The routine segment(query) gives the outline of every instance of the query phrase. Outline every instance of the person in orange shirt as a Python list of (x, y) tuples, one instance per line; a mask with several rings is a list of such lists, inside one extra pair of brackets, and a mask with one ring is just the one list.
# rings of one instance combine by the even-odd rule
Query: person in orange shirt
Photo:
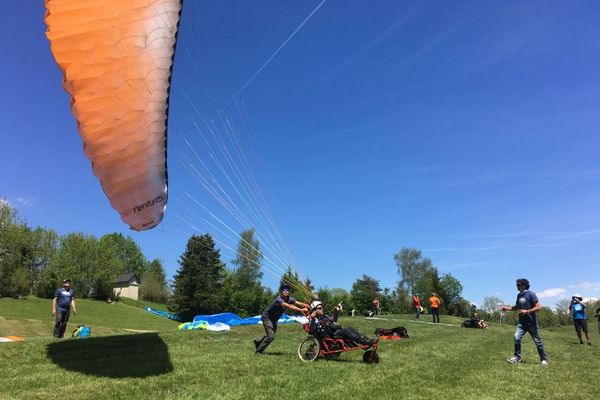
[(412, 304), (414, 311), (415, 309), (415, 314), (416, 320), (419, 320), (419, 318), (421, 311), (420, 301), (419, 296), (415, 293), (413, 293), (412, 300)]
[(432, 293), (431, 297), (429, 299), (432, 317), (433, 317), (433, 321), (434, 323), (438, 323), (440, 322), (439, 317), (439, 310), (440, 300), (436, 295), (436, 293)]

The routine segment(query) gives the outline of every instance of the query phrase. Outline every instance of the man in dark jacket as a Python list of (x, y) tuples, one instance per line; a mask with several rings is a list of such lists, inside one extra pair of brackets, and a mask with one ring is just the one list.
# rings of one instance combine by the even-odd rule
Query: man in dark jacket
[(320, 301), (316, 300), (311, 303), (311, 309), (312, 311), (310, 323), (310, 330), (317, 338), (321, 339), (327, 337), (333, 338), (336, 337), (341, 337), (350, 345), (355, 342), (361, 345), (367, 345), (372, 346), (378, 339), (373, 340), (363, 335), (354, 328), (350, 327), (345, 328), (339, 325), (331, 318), (324, 313), (323, 306)]
[(56, 338), (63, 338), (69, 318), (71, 309), (75, 315), (77, 314), (76, 309), (74, 291), (70, 287), (70, 280), (64, 279), (62, 288), (57, 289), (52, 303), (52, 315), (55, 316), (55, 323), (53, 335)]
[[(283, 314), (285, 308), (303, 313), (307, 312), (307, 309), (309, 305), (296, 300), (290, 296), (291, 286), (283, 284), (280, 289), (280, 294), (261, 315), (261, 320), (266, 333), (260, 340), (254, 339), (253, 340), (257, 354), (262, 354), (264, 351), (274, 339), (277, 328), (277, 322)], [(302, 307), (302, 309), (296, 306), (296, 304)]]

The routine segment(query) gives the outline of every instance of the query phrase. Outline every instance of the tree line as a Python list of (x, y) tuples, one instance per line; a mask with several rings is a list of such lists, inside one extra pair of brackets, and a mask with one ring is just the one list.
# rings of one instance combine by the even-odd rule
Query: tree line
[[(50, 298), (63, 279), (69, 278), (78, 296), (105, 299), (111, 296), (113, 283), (120, 274), (132, 272), (141, 279), (141, 297), (147, 300), (168, 304), (169, 309), (189, 319), (196, 315), (231, 311), (243, 316), (259, 314), (273, 299), (277, 293), (262, 284), (262, 253), (253, 228), (241, 233), (235, 257), (230, 268), (222, 260), (211, 234), (192, 235), (178, 261), (179, 267), (169, 286), (161, 259), (147, 260), (134, 240), (119, 233), (111, 233), (98, 237), (83, 233), (70, 233), (62, 235), (51, 229), (29, 227), (8, 202), (0, 200), (0, 296), (24, 296), (30, 294)], [(341, 302), (347, 312), (354, 309), (357, 315), (364, 315), (373, 310), (372, 303), (374, 298), (379, 298), (381, 309), (386, 313), (412, 313), (411, 294), (418, 294), (426, 300), (434, 291), (441, 300), (441, 312), (466, 317), (471, 310), (471, 303), (462, 297), (462, 284), (449, 273), (441, 274), (429, 258), (424, 257), (418, 249), (402, 248), (394, 257), (400, 280), (395, 288), (382, 287), (377, 279), (365, 274), (355, 280), (351, 289), (321, 287), (315, 288), (310, 278), (301, 279), (290, 265), (281, 277), (279, 282), (290, 284), (295, 290), (293, 294), (303, 301), (310, 301), (312, 297), (318, 298), (331, 308)]]
[[(236, 312), (242, 316), (255, 315), (261, 312), (272, 300), (276, 293), (261, 284), (261, 263), (263, 256), (252, 228), (241, 233), (233, 269), (228, 269), (220, 257), (220, 251), (216, 249), (214, 239), (208, 234), (192, 236), (188, 241), (185, 251), (179, 259), (180, 266), (174, 278), (173, 287), (173, 295), (169, 303), (170, 310), (179, 314), (188, 319), (200, 314), (209, 314), (227, 311)], [(291, 285), (294, 290), (294, 296), (308, 303), (313, 297), (322, 300), (330, 310), (340, 302), (347, 311), (353, 310), (359, 315), (365, 315), (373, 310), (373, 300), (377, 298), (383, 311), (389, 313), (408, 313), (413, 311), (411, 301), (412, 294), (418, 294), (427, 299), (434, 292), (441, 300), (441, 312), (467, 317), (472, 310), (472, 304), (462, 297), (462, 286), (458, 280), (449, 273), (441, 275), (430, 259), (423, 257), (419, 250), (404, 247), (394, 256), (401, 279), (396, 289), (381, 288), (378, 280), (365, 274), (354, 282), (350, 291), (340, 288), (320, 287), (316, 290), (309, 278), (302, 280), (290, 265), (281, 277), (279, 283)]]
[(17, 211), (5, 200), (0, 199), (0, 297), (21, 297), (31, 294), (46, 298), (52, 297), (64, 278), (69, 279), (78, 296), (105, 299), (112, 296), (113, 284), (118, 276), (124, 273), (133, 272), (141, 281), (140, 293), (143, 298), (151, 301), (165, 302), (169, 294), (164, 266), (161, 260), (147, 260), (134, 240), (119, 233), (111, 233), (98, 237), (83, 233), (69, 233), (61, 236), (55, 230), (39, 227), (33, 228), (20, 218)]

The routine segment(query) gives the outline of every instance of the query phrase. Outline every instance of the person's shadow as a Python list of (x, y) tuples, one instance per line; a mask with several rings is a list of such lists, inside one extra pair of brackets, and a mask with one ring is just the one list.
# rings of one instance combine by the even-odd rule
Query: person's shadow
[(54, 364), (64, 369), (90, 375), (115, 378), (128, 377), (143, 377), (164, 374), (173, 371), (173, 366), (170, 360), (167, 346), (157, 333), (144, 333), (143, 334), (125, 335), (72, 339), (54, 342), (47, 345), (47, 354)]

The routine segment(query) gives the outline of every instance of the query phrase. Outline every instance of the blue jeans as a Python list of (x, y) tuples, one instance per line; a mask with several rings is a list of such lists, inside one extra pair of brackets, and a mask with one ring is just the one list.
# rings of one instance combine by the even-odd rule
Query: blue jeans
[(539, 335), (537, 324), (529, 324), (525, 325), (519, 322), (517, 326), (514, 338), (514, 356), (520, 358), (521, 356), (521, 341), (525, 333), (529, 333), (532, 337), (535, 343), (541, 361), (547, 359), (544, 349), (544, 345)]
[(417, 320), (419, 319), (420, 313), (420, 307), (415, 307), (415, 315)]

